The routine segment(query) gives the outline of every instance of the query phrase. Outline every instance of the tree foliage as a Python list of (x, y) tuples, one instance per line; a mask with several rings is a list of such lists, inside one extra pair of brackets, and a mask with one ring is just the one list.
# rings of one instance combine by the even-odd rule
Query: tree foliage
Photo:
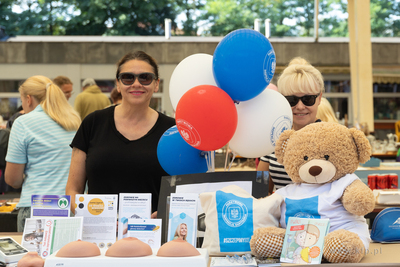
[[(223, 36), (236, 29), (243, 28), (254, 28), (254, 19), (270, 20), (270, 26), (271, 36), (314, 36), (314, 1), (306, 0), (121, 0), (117, 1), (113, 0), (0, 0), (0, 22), (9, 35), (164, 35), (164, 21), (167, 17), (172, 20), (172, 35), (197, 35), (201, 27), (203, 35), (214, 36)], [(400, 37), (400, 0), (370, 0), (371, 20), (371, 35), (385, 37)], [(320, 0), (319, 11), (319, 36), (335, 37), (348, 36), (347, 21), (347, 0)], [(264, 32), (264, 22), (260, 30)], [(17, 12), (15, 7), (21, 7)]]

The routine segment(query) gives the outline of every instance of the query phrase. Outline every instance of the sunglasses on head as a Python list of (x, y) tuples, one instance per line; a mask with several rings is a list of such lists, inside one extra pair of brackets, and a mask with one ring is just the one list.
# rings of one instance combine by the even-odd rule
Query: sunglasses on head
[(155, 78), (155, 74), (151, 73), (142, 73), (138, 74), (128, 73), (120, 73), (118, 77), (119, 80), (125, 85), (131, 85), (135, 82), (136, 78), (137, 78), (140, 84), (145, 85), (150, 85)]
[(291, 107), (293, 107), (297, 105), (300, 99), (304, 105), (307, 106), (312, 106), (315, 104), (316, 100), (316, 98), (321, 94), (316, 94), (318, 95), (305, 95), (301, 97), (293, 96), (295, 95), (289, 96), (285, 96), (285, 97), (288, 101)]

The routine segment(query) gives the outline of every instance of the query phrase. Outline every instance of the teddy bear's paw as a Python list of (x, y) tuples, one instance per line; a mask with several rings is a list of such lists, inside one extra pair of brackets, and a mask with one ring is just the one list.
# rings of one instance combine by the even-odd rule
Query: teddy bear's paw
[(278, 228), (274, 227), (265, 227), (267, 228), (257, 229), (255, 232), (251, 240), (250, 245), (253, 254), (259, 257), (273, 257), (275, 258), (280, 256), (282, 250), (285, 232), (285, 229)]
[(325, 242), (323, 250), (323, 257), (327, 260), (332, 263), (357, 263), (361, 260), (364, 255), (364, 246), (362, 242), (359, 238), (357, 234), (344, 230), (337, 230), (330, 233), (325, 237)]

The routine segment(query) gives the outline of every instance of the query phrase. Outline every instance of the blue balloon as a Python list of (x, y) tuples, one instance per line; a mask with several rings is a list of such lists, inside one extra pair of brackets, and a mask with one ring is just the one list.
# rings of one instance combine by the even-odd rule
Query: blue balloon
[(160, 139), (158, 144), (157, 151), (157, 156), (161, 166), (169, 175), (178, 175), (196, 173), (203, 173), (207, 172), (208, 168), (206, 159), (203, 154), (207, 153), (193, 147), (186, 142), (181, 136), (177, 127), (178, 126), (173, 126), (166, 131)]
[(226, 92), (235, 101), (247, 101), (259, 95), (268, 85), (272, 79), (275, 71), (276, 63), (276, 58), (275, 53), (271, 44), (267, 38), (259, 32), (251, 29), (240, 29), (232, 32), (225, 36), (217, 46), (213, 56), (213, 70), (214, 78), (218, 86)]

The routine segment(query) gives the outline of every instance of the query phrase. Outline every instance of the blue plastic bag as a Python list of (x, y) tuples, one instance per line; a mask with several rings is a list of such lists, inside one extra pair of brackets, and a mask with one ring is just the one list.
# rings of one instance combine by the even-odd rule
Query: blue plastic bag
[(376, 242), (382, 242), (380, 243), (389, 242), (400, 242), (400, 208), (396, 207), (389, 207), (391, 208), (386, 208), (380, 212), (379, 212), (374, 221), (371, 232), (371, 239)]

